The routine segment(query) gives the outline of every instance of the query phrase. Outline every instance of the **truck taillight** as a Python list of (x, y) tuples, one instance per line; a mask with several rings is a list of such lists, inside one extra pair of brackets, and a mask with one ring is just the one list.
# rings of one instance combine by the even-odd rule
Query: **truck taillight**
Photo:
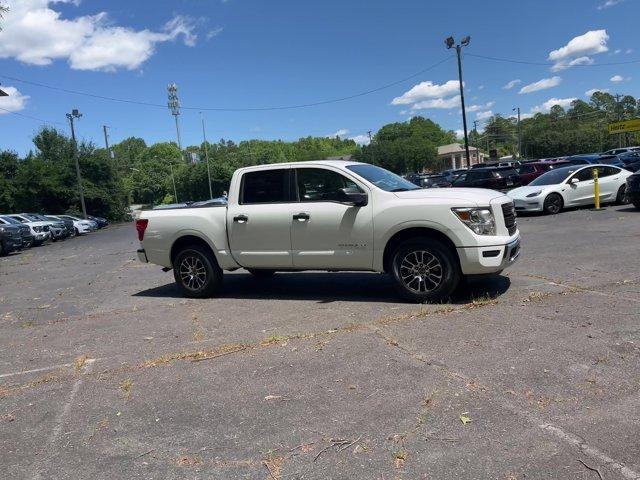
[(143, 241), (145, 231), (148, 225), (148, 219), (137, 219), (135, 223), (139, 241)]

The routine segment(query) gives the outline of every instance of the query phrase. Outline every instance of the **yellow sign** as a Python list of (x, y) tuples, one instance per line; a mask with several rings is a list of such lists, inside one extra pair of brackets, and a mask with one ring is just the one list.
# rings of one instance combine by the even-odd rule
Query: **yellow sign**
[(613, 123), (608, 125), (608, 130), (609, 134), (615, 134), (627, 132), (640, 131), (640, 117), (639, 119), (635, 119)]

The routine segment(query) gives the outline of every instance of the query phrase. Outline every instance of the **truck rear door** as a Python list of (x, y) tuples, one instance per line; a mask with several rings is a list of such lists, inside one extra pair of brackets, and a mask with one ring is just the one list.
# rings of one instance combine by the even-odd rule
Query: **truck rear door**
[(227, 226), (231, 251), (234, 258), (242, 266), (248, 268), (292, 268), (291, 239), (292, 208), (289, 175), (291, 170), (288, 166), (284, 168), (267, 168), (246, 172), (241, 176), (238, 199), (229, 203), (227, 215)]

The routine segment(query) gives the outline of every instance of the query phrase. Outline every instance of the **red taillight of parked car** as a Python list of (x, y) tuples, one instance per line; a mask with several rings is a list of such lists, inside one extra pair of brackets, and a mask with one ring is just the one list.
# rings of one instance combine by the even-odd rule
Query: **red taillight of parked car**
[(148, 219), (137, 219), (135, 223), (139, 241), (143, 241), (145, 231), (148, 225)]

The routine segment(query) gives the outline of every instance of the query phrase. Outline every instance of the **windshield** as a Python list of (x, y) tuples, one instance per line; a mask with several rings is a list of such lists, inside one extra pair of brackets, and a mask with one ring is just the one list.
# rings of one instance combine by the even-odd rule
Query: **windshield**
[(554, 185), (562, 183), (568, 176), (575, 172), (579, 168), (575, 167), (566, 167), (552, 170), (542, 175), (530, 183), (528, 184), (531, 186)]
[(421, 188), (397, 175), (387, 170), (373, 165), (363, 164), (346, 166), (347, 168), (374, 185), (383, 190), (390, 192), (398, 192), (419, 189)]
[(17, 220), (10, 217), (2, 216), (1, 218), (8, 223), (12, 224), (16, 224), (20, 225), (22, 223)]

